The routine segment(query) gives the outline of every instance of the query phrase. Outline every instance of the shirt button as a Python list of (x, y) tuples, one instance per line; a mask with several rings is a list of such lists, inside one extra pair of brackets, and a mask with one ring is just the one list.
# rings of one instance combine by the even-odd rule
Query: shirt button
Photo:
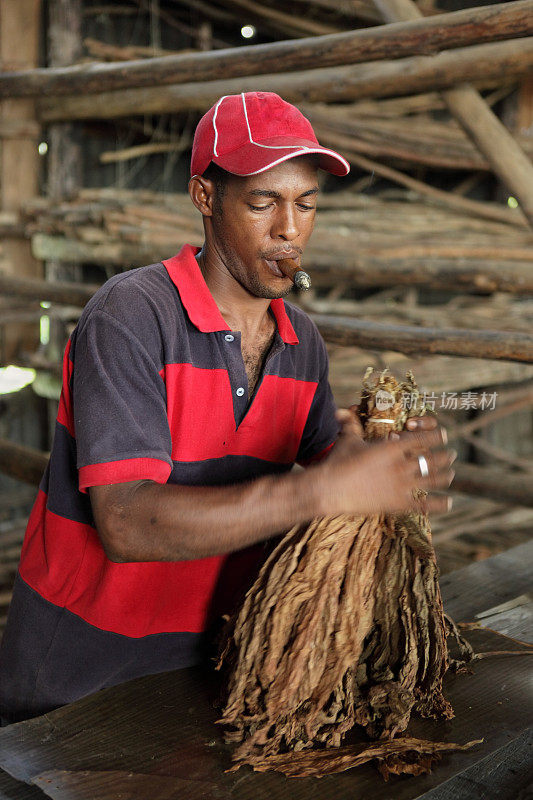
[(225, 337), (224, 337), (227, 342), (231, 342), (234, 341), (234, 336), (231, 334), (226, 334)]
[(240, 387), (236, 389), (236, 394), (238, 397), (242, 397), (243, 396), (245, 391), (244, 388)]

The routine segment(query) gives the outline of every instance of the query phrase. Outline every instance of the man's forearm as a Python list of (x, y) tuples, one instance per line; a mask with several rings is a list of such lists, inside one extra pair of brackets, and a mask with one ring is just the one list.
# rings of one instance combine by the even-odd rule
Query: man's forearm
[(287, 530), (294, 525), (306, 522), (321, 513), (318, 487), (319, 473), (313, 466), (304, 472), (293, 472), (280, 476), (266, 476), (249, 483), (220, 487), (185, 486), (169, 484), (161, 485), (149, 481), (123, 486), (123, 494), (117, 494), (118, 487), (95, 487), (99, 490), (112, 489), (112, 502), (104, 503), (105, 495), (99, 495), (91, 488), (91, 497), (97, 526), (108, 553), (114, 561), (170, 561), (202, 558), (234, 551), (264, 540)]
[[(413, 511), (427, 513), (450, 510), (448, 496), (419, 493), (448, 488), (454, 475), (451, 466), (457, 454), (442, 447), (448, 442), (444, 431), (433, 421), (431, 429), (420, 425), (419, 430), (398, 435), (396, 439), (365, 445), (351, 423), (344, 422), (340, 437), (327, 460), (302, 472), (260, 478), (247, 484), (219, 487), (161, 485), (148, 481), (91, 487), (90, 494), (96, 526), (108, 557), (117, 561), (154, 561), (196, 559), (238, 550), (317, 517), (344, 514), (355, 516)], [(419, 454), (425, 458), (427, 475), (421, 474)]]

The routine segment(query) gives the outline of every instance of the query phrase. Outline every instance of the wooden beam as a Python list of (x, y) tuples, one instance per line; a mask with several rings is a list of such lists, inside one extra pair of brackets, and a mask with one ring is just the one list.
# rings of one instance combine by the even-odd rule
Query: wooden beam
[[(379, 108), (393, 101), (389, 100), (364, 101), (332, 107), (323, 103), (299, 104), (300, 110), (310, 119), (321, 143), (332, 148), (341, 147), (349, 154), (353, 152), (372, 158), (392, 159), (429, 168), (474, 171), (488, 171), (493, 168), (468, 135), (454, 121), (429, 119), (419, 114), (393, 118), (381, 116)], [(519, 134), (516, 139), (528, 156), (533, 158), (533, 139), (525, 134)], [(360, 114), (358, 107), (365, 103), (373, 103), (376, 107), (375, 115)]]
[(310, 252), (305, 262), (306, 270), (310, 273), (314, 286), (334, 285), (340, 279), (356, 286), (423, 286), (455, 292), (481, 292), (489, 293), (500, 291), (518, 295), (530, 295), (533, 291), (533, 272), (529, 262), (502, 265), (481, 260), (470, 262), (466, 261), (459, 265), (456, 260), (440, 259), (437, 263), (429, 262), (425, 259), (404, 261), (392, 258), (385, 260), (369, 257), (362, 259), (357, 252), (350, 256), (327, 253)]
[[(533, 507), (533, 495), (530, 476), (475, 465), (456, 462), (454, 466), (455, 476), (452, 486), (453, 490), (504, 502)], [(0, 438), (0, 472), (18, 480), (37, 486), (39, 485), (49, 460), (49, 455), (43, 451), (19, 445)]]
[[(352, 255), (324, 253), (310, 244), (306, 259), (306, 266), (315, 285), (330, 285), (340, 279), (358, 286), (418, 285), (458, 292), (468, 291), (489, 293), (499, 291), (520, 295), (533, 293), (533, 273), (530, 262), (492, 262), (482, 259), (466, 261), (459, 267), (455, 259), (439, 259), (437, 263), (429, 262), (425, 257), (416, 261), (395, 259), (393, 253), (385, 260), (369, 254), (363, 257), (358, 251)], [(62, 260), (81, 263), (85, 262), (128, 267), (160, 260), (162, 247), (157, 244), (115, 241), (92, 243), (37, 232), (32, 238), (33, 252), (40, 258)], [(185, 242), (186, 236), (183, 241), (175, 239), (175, 246)]]
[(148, 113), (168, 113), (186, 110), (204, 111), (223, 95), (239, 93), (245, 91), (275, 91), (291, 102), (314, 101), (340, 102), (365, 98), (404, 95), (451, 87), (464, 80), (466, 74), (472, 81), (500, 79), (504, 73), (507, 80), (526, 74), (533, 66), (533, 37), (517, 39), (443, 51), (435, 55), (361, 64), (352, 66), (310, 70), (285, 74), (256, 75), (235, 79), (103, 92), (99, 94), (44, 99), (38, 103), (41, 120), (48, 122), (60, 120), (102, 118), (108, 119)]
[[(354, 345), (374, 350), (391, 350), (412, 355), (437, 354), (517, 361), (528, 363), (533, 362), (533, 335), (506, 331), (480, 330), (449, 328), (428, 328), (416, 326), (390, 325), (348, 317), (319, 314), (312, 314), (313, 318), (326, 341), (344, 345)], [(93, 285), (40, 281), (14, 278), (0, 274), (0, 290), (4, 295), (37, 300), (48, 300), (55, 303), (83, 307), (99, 287)]]
[(507, 360), (533, 364), (533, 334), (488, 330), (477, 330), (453, 328), (431, 328), (386, 324), (346, 317), (314, 314), (311, 316), (326, 341), (342, 345), (353, 345), (374, 350), (390, 350), (411, 355), (440, 354), (464, 357), (476, 357), (499, 360)]
[[(533, 226), (533, 165), (512, 135), (505, 127), (472, 85), (461, 82), (461, 84), (443, 93), (443, 97), (450, 112), (463, 127), (487, 159), (498, 177), (517, 199), (532, 228)], [(413, 0), (374, 0), (387, 23), (414, 20), (423, 16)], [(467, 71), (464, 76), (472, 80), (471, 74)]]
[[(11, 138), (3, 138), (0, 145), (0, 212), (18, 213), (23, 202), (36, 195), (38, 190), (39, 158), (36, 140), (35, 108), (33, 100), (6, 100), (0, 103), (0, 128), (6, 130), (19, 128), (19, 134)], [(7, 71), (26, 69), (37, 66), (40, 34), (40, 0), (1, 0), (0, 5), (0, 62)], [(8, 232), (2, 238), (2, 257), (7, 269), (11, 269), (19, 275), (35, 276), (41, 274), (41, 266), (32, 254), (29, 242), (16, 235), (11, 237)], [(0, 358), (8, 362), (21, 347), (33, 348), (37, 342), (38, 330), (37, 325), (25, 324), (12, 326), (3, 330), (0, 345)]]
[(2, 295), (41, 301), (48, 301), (61, 304), (83, 307), (99, 287), (95, 285), (80, 283), (56, 282), (16, 277), (0, 273), (0, 291)]
[(225, 0), (223, 8), (232, 10), (241, 17), (245, 16), (247, 20), (275, 33), (274, 34), (303, 36), (308, 35), (315, 36), (323, 34), (334, 33), (338, 28), (315, 20), (304, 14), (298, 15), (281, 10), (255, 0)]
[(519, 0), (515, 2), (464, 10), (408, 22), (321, 36), (191, 54), (187, 53), (118, 63), (95, 63), (12, 73), (0, 73), (0, 97), (29, 97), (99, 93), (112, 90), (237, 78), (253, 74), (269, 74), (346, 65), (372, 61), (435, 53), (445, 49), (533, 35), (533, 0)]
[(444, 96), (450, 110), (485, 156), (491, 165), (494, 172), (508, 189), (511, 195), (515, 196), (531, 227), (533, 227), (533, 164), (516, 140), (485, 102), (477, 90), (471, 86), (464, 84), (446, 91)]
[[(75, 131), (75, 124), (67, 121), (50, 125), (47, 130), (48, 146), (47, 171), (45, 189), (47, 196), (56, 203), (72, 195), (79, 189), (82, 182), (83, 162), (82, 145)], [(62, 67), (74, 64), (80, 57), (83, 51), (81, 36), (83, 0), (54, 0), (48, 7), (47, 31), (49, 64), (53, 67)], [(79, 264), (71, 264), (53, 259), (45, 261), (45, 274), (47, 281), (56, 282), (66, 280), (81, 280), (82, 270)], [(49, 340), (45, 348), (46, 354), (51, 355), (63, 352), (64, 347), (65, 327), (51, 315), (49, 331)], [(48, 399), (48, 442), (51, 443), (55, 434), (55, 399)]]
[(388, 166), (367, 158), (357, 153), (344, 150), (345, 154), (349, 156), (350, 162), (369, 172), (370, 174), (374, 173), (414, 191), (420, 195), (429, 197), (446, 207), (484, 218), (521, 227), (528, 226), (522, 214), (518, 215), (508, 208), (466, 198), (448, 191), (441, 190)]
[(505, 503), (510, 503), (529, 507), (533, 507), (533, 484), (530, 476), (514, 471), (463, 463), (454, 463), (455, 476), (451, 486), (452, 490)]
[(533, 74), (522, 80), (518, 90), (516, 119), (515, 126), (517, 133), (531, 136), (533, 129)]
[(0, 472), (18, 480), (37, 486), (39, 485), (48, 462), (49, 457), (48, 454), (30, 447), (19, 445), (4, 439), (0, 439)]
[[(49, 127), (48, 134), (49, 149), (48, 154), (48, 168), (46, 192), (49, 197), (56, 201), (72, 195), (80, 188), (82, 175), (82, 160), (81, 145), (77, 143), (72, 125), (62, 124)], [(81, 27), (82, 17), (82, 0), (55, 0), (50, 4), (48, 26), (48, 54), (50, 63), (54, 66), (62, 67), (75, 63), (82, 55)]]
[[(340, 279), (347, 281), (356, 286), (416, 285), (455, 291), (491, 292), (500, 291), (518, 295), (527, 295), (533, 293), (533, 273), (530, 262), (508, 262), (503, 264), (482, 259), (462, 263), (459, 268), (455, 259), (439, 259), (438, 263), (428, 262), (425, 257), (417, 261), (395, 259), (393, 252), (386, 261), (370, 255), (363, 257), (357, 252), (350, 256), (339, 253), (322, 253), (311, 245), (306, 256), (306, 266), (315, 285), (329, 285)], [(36, 232), (32, 238), (33, 252), (40, 258), (126, 267), (157, 261), (162, 257), (161, 248), (157, 244), (115, 241), (91, 244), (78, 240)], [(175, 240), (175, 246), (185, 242), (186, 237), (182, 240)]]

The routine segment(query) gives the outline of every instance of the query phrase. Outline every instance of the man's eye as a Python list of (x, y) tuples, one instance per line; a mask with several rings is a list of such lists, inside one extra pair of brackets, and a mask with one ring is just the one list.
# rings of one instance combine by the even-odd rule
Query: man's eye
[(269, 208), (271, 204), (260, 206), (249, 204), (249, 208), (255, 211), (260, 211), (265, 210)]
[(315, 209), (315, 206), (302, 204), (298, 204), (300, 209), (304, 211), (310, 211)]

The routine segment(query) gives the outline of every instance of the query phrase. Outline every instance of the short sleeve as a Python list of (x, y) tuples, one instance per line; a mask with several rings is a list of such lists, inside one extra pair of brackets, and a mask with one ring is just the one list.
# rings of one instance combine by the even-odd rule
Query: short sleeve
[(72, 384), (73, 417), (76, 441), (79, 488), (145, 479), (166, 483), (172, 469), (171, 440), (166, 407), (166, 390), (157, 359), (122, 322), (103, 310), (93, 310), (76, 338)]
[(329, 381), (329, 361), (327, 351), (323, 339), (319, 337), (319, 349), (318, 354), (321, 364), (321, 370), (317, 388), (309, 412), (296, 459), (299, 464), (306, 466), (324, 457), (336, 441), (339, 430), (339, 424), (335, 417), (336, 407)]

